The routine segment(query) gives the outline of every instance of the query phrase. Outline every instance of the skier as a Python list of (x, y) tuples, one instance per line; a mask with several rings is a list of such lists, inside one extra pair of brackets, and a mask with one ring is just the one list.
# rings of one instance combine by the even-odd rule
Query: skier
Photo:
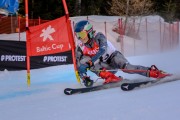
[(105, 80), (104, 83), (105, 84), (113, 82), (118, 82), (122, 80), (122, 77), (118, 77), (114, 74), (118, 71), (107, 71), (109, 70), (116, 69), (120, 69), (124, 72), (132, 74), (139, 74), (148, 77), (156, 78), (160, 78), (164, 76), (163, 75), (162, 71), (157, 69), (158, 68), (154, 65), (150, 66), (152, 67), (147, 67), (139, 65), (133, 65), (128, 62), (128, 61), (121, 52), (117, 51), (113, 45), (109, 42), (103, 34), (99, 32), (97, 33), (93, 30), (93, 26), (87, 20), (83, 20), (76, 23), (74, 29), (75, 34), (78, 40), (77, 43), (76, 54), (77, 66), (80, 77), (83, 81), (84, 85), (87, 87), (89, 87), (93, 85), (93, 79), (92, 81), (88, 75), (87, 77), (87, 70), (89, 70), (96, 74), (98, 76)]

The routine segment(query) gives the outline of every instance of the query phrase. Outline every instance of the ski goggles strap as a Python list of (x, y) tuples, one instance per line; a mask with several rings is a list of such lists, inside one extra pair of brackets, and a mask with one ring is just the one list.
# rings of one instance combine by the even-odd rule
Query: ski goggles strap
[(76, 34), (79, 40), (80, 39), (85, 39), (87, 36), (87, 32), (85, 31), (80, 31), (82, 32), (77, 32)]

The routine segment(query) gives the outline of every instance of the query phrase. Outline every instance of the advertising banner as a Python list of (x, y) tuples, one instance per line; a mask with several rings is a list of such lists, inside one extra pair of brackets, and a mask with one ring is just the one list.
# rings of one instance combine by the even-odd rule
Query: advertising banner
[[(26, 70), (26, 42), (22, 41), (14, 41), (4, 40), (0, 40), (0, 71), (2, 71), (6, 69), (9, 70)], [(72, 54), (70, 50), (65, 52), (59, 53), (46, 55), (38, 56), (32, 56), (30, 60), (31, 62), (31, 69), (41, 68), (51, 66), (68, 64), (72, 64)]]

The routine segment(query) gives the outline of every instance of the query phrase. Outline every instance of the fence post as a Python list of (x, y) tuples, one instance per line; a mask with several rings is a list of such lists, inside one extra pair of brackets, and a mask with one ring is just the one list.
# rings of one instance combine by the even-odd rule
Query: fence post
[(170, 50), (172, 48), (172, 44), (171, 33), (172, 32), (171, 29), (171, 23), (167, 23), (169, 24), (169, 36), (170, 46)]
[(18, 28), (19, 40), (20, 42), (20, 31), (21, 33), (20, 25), (20, 21), (21, 19), (19, 15), (18, 17)]
[(165, 22), (163, 22), (164, 24), (163, 36), (162, 43), (162, 51), (164, 51), (165, 47), (163, 46), (166, 46), (166, 41), (165, 37), (166, 29), (165, 30), (166, 26)]
[(175, 23), (173, 21), (172, 28), (172, 42), (173, 50), (176, 45), (175, 37), (176, 33), (175, 28)]
[(41, 23), (41, 19), (42, 18), (38, 17), (39, 26)]
[[(73, 36), (76, 44), (75, 35), (74, 28), (75, 24), (74, 20), (73, 22), (72, 28), (73, 30)], [(71, 20), (71, 22), (72, 22), (72, 21)]]
[(148, 42), (148, 30), (147, 26), (148, 28), (147, 23), (147, 18), (145, 19), (146, 25), (146, 37), (147, 49), (148, 54), (149, 53)]
[(177, 44), (179, 45), (179, 19), (177, 22), (177, 42), (178, 40)]
[(160, 31), (160, 52), (162, 52), (162, 39), (161, 35), (162, 37), (161, 25), (161, 19), (159, 17), (159, 25), (160, 29), (159, 27)]
[[(135, 40), (134, 38), (137, 38), (139, 30), (137, 30), (137, 33), (136, 31), (135, 27), (136, 29), (135, 25), (135, 21), (136, 22), (134, 17), (133, 19), (133, 24), (131, 28), (130, 29), (130, 33), (134, 35), (132, 36), (135, 36), (133, 38), (134, 43), (134, 57), (136, 54), (136, 39)], [(127, 24), (126, 27), (127, 29)], [(137, 28), (139, 29), (139, 27)], [(139, 23), (139, 25), (140, 25), (140, 24)]]
[(105, 35), (107, 39), (107, 35), (106, 26), (106, 21), (104, 22), (105, 26)]
[(120, 19), (118, 19), (119, 30), (120, 38), (120, 43), (121, 51), (124, 55), (124, 51), (123, 38), (123, 34), (124, 34), (123, 30), (124, 30), (122, 26), (123, 26), (122, 23), (122, 18)]
[(13, 22), (12, 13), (11, 16), (11, 33), (13, 33)]

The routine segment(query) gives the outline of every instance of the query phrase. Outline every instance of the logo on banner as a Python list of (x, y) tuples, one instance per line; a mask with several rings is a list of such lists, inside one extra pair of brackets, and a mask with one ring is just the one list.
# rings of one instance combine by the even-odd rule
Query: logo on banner
[[(52, 35), (55, 31), (56, 33), (56, 31), (50, 24), (47, 28), (42, 30), (42, 32), (39, 37), (41, 37), (42, 38), (43, 36), (43, 40), (41, 41), (45, 42), (49, 40), (52, 41), (54, 40), (54, 39)], [(63, 48), (63, 44), (51, 44), (51, 46), (48, 45), (48, 42), (46, 46), (36, 47), (36, 52), (42, 52), (54, 50), (58, 49), (62, 50)]]
[(55, 32), (55, 29), (50, 26), (52, 25), (50, 25), (46, 28), (48, 29), (43, 29), (42, 32), (44, 33), (40, 34), (40, 37), (43, 37), (43, 42), (49, 39), (50, 40), (54, 40), (52, 36), (50, 35)]
[(0, 61), (4, 61), (17, 62), (25, 62), (26, 58), (26, 56), (20, 55), (1, 55), (1, 57)]
[(44, 56), (43, 62), (66, 62), (67, 60), (67, 56)]

